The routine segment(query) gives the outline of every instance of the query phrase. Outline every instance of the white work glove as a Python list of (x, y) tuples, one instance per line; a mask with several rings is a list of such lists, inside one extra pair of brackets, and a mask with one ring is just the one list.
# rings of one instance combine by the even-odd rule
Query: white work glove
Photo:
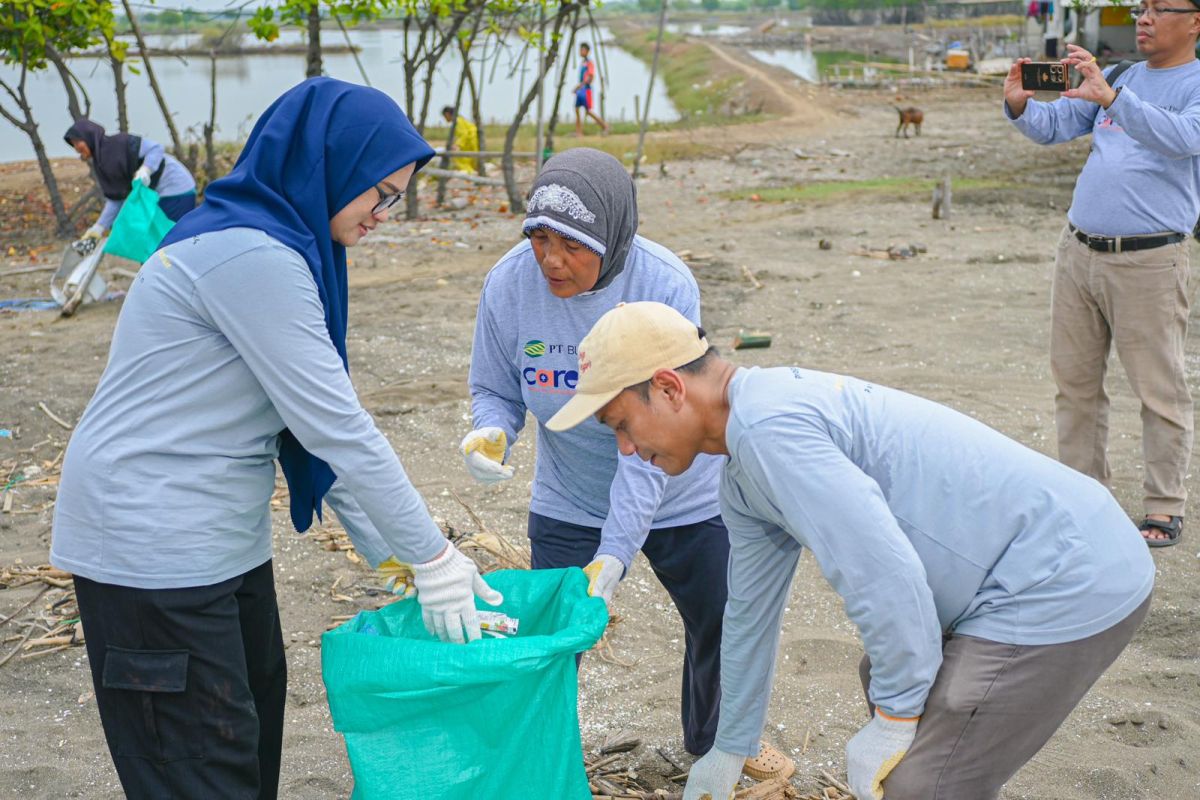
[(479, 482), (488, 485), (513, 478), (514, 469), (511, 465), (505, 466), (503, 462), (507, 444), (505, 431), (497, 427), (485, 427), (473, 431), (464, 438), (460, 445), (468, 472)]
[(712, 800), (727, 800), (733, 795), (736, 784), (742, 773), (747, 756), (725, 752), (714, 747), (707, 753), (694, 763), (689, 773), (682, 800), (701, 800), (707, 795)]
[(589, 579), (589, 585), (588, 592), (589, 596), (599, 596), (605, 601), (606, 605), (610, 605), (615, 591), (625, 572), (625, 566), (618, 558), (609, 554), (598, 554), (583, 570)]
[(141, 182), (144, 186), (149, 187), (151, 180), (151, 171), (144, 165), (138, 168), (134, 174), (134, 180)]
[(877, 711), (871, 721), (847, 743), (847, 767), (849, 788), (861, 800), (881, 800), (884, 796), (882, 783), (901, 760), (911, 746), (916, 734), (919, 718), (895, 718), (882, 715)]
[(477, 595), (491, 606), (500, 605), (504, 596), (489, 587), (480, 575), (474, 563), (450, 543), (443, 554), (428, 562), (412, 565), (418, 601), (421, 607), (424, 625), (428, 632), (442, 640), (463, 644), (465, 629), (467, 642), (479, 639), (481, 635), (474, 599)]
[(97, 223), (89, 227), (85, 232), (81, 238), (83, 240), (102, 238), (106, 232), (106, 228)]

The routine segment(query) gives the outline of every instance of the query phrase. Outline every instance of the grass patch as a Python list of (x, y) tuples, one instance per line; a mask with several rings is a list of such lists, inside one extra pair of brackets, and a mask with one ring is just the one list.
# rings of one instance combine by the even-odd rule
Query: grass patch
[(818, 70), (818, 74), (823, 74), (829, 68), (835, 65), (866, 62), (877, 63), (893, 63), (900, 64), (901, 62), (897, 59), (881, 55), (865, 55), (861, 52), (843, 51), (814, 51), (813, 54), (816, 60)]
[(1020, 27), (1024, 22), (1024, 18), (1019, 15), (991, 15), (965, 19), (929, 19), (923, 24), (929, 27), (940, 29), (947, 28), (965, 28)]
[[(728, 199), (741, 200), (756, 199), (762, 202), (816, 202), (867, 197), (902, 197), (914, 195), (925, 195), (931, 192), (937, 180), (910, 177), (894, 177), (849, 181), (827, 181), (785, 186), (762, 187), (732, 190), (721, 194)], [(952, 181), (952, 192), (957, 193), (984, 190), (1022, 189), (1030, 188), (1025, 184), (998, 178), (959, 178)]]
[[(632, 164), (636, 149), (638, 126), (635, 122), (612, 123), (609, 136), (601, 136), (594, 122), (589, 122), (582, 137), (573, 136), (574, 121), (558, 123), (553, 146), (556, 152), (582, 146), (594, 148), (611, 154), (626, 164)], [(680, 138), (647, 136), (644, 148), (646, 163), (708, 157), (721, 154), (720, 148)], [(536, 127), (532, 124), (521, 125), (513, 148), (519, 152), (533, 152), (536, 147)], [(497, 124), (484, 126), (486, 150), (503, 150), (507, 127)], [(425, 133), (427, 140), (443, 145), (448, 133), (448, 126), (427, 126)], [(666, 131), (687, 126), (689, 122), (651, 123), (649, 131)], [(763, 118), (760, 116), (748, 116), (737, 120), (749, 121)], [(493, 162), (500, 164), (498, 156)]]
[[(733, 116), (727, 112), (728, 106), (744, 82), (743, 75), (729, 73), (729, 68), (703, 43), (689, 41), (682, 35), (665, 32), (663, 39), (663, 49), (660, 55), (658, 77), (663, 81), (670, 99), (681, 116), (681, 124), (674, 127), (688, 127), (698, 124), (723, 124), (747, 122), (762, 116), (749, 114)], [(618, 32), (622, 48), (648, 65), (652, 64), (657, 32), (633, 28), (624, 28)]]

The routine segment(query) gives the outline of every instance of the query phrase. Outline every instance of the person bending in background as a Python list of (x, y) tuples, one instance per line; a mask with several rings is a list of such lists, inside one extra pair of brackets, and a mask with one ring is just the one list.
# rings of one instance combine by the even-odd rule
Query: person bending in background
[(83, 238), (100, 238), (110, 229), (131, 189), (132, 181), (137, 180), (158, 194), (160, 207), (168, 218), (176, 222), (196, 205), (196, 182), (184, 165), (165, 151), (162, 145), (148, 138), (124, 133), (106, 135), (103, 127), (87, 118), (81, 118), (70, 127), (64, 136), (65, 141), (76, 150), (82, 160), (92, 164), (105, 200), (104, 206), (96, 222), (86, 230)]

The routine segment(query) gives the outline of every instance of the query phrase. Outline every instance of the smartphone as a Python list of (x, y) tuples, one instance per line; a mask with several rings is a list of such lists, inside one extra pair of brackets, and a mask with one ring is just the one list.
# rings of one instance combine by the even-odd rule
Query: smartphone
[(1022, 88), (1026, 90), (1067, 91), (1068, 87), (1066, 68), (1061, 62), (1030, 62), (1021, 65)]

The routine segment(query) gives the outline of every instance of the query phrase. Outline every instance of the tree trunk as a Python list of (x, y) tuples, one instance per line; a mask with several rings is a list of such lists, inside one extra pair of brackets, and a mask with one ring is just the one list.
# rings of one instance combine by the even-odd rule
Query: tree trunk
[[(483, 7), (476, 16), (470, 37), (466, 40), (459, 42), (463, 67), (460, 76), (454, 103), (454, 116), (451, 121), (446, 147), (447, 150), (453, 150), (457, 125), (461, 107), (462, 98), (467, 78), (470, 73), (470, 64), (467, 56), (470, 46), (478, 32), (483, 16)], [(443, 177), (438, 180), (436, 203), (440, 207), (445, 201), (447, 179)], [(447, 157), (442, 157), (440, 165), (441, 169), (448, 169), (451, 160)], [(476, 159), (475, 164), (481, 164), (483, 159)], [(476, 148), (480, 149), (478, 142)]]
[(578, 28), (579, 11), (577, 10), (571, 20), (571, 31), (566, 49), (567, 56), (563, 58), (563, 62), (556, 88), (555, 97), (550, 117), (546, 135), (545, 149), (552, 153), (554, 148), (554, 138), (559, 115), (560, 103), (571, 62), (570, 57), (574, 50), (574, 44)]
[(309, 10), (307, 20), (307, 35), (308, 39), (307, 48), (306, 78), (318, 77), (323, 74), (323, 68), (320, 35), (320, 10), (318, 0), (312, 0), (312, 4)]
[(661, 0), (660, 14), (657, 37), (647, 91), (645, 105), (641, 114), (640, 128), (637, 148), (632, 173), (634, 179), (638, 178), (640, 165), (644, 150), (644, 141), (648, 126), (648, 120), (654, 81), (655, 81), (665, 26), (665, 22), (668, 4), (668, 0)]
[[(122, 0), (122, 4), (138, 45), (141, 52), (144, 66), (151, 88), (161, 110), (171, 138), (174, 151), (177, 157), (183, 159), (187, 157), (173, 119), (156, 78), (145, 42), (130, 4), (129, 0)], [(189, 169), (194, 169), (194, 164), (188, 164)]]
[(126, 93), (127, 85), (123, 76), (124, 61), (116, 55), (113, 49), (113, 40), (106, 38), (106, 45), (109, 56), (109, 62), (113, 73), (116, 99), (119, 131), (126, 134), (129, 130)]
[[(465, 86), (468, 70), (464, 69), (460, 76), (454, 104), (455, 112), (451, 122), (446, 145), (446, 150), (454, 150), (455, 135), (460, 111), (461, 101)], [(438, 181), (436, 203), (440, 207), (445, 201), (447, 178), (441, 177)], [(449, 156), (443, 156), (439, 165), (441, 169), (448, 169), (450, 165), (450, 160)], [(477, 159), (476, 164), (481, 160)]]
[[(90, 116), (91, 104), (85, 89), (67, 65), (62, 55), (53, 46), (46, 44), (46, 57), (54, 64), (61, 78), (67, 98), (68, 110), (72, 120), (76, 120)], [(84, 105), (79, 105), (79, 93), (83, 93)], [(75, 91), (78, 85), (79, 92)]]
[(549, 40), (554, 46), (550, 48), (540, 73), (525, 94), (507, 131), (502, 162), (505, 185), (509, 198), (511, 210), (516, 214), (525, 211), (524, 200), (516, 184), (513, 153), (515, 143), (522, 121), (536, 98), (547, 73), (552, 69), (558, 52), (557, 44), (563, 23), (579, 7), (572, 3), (564, 3), (560, 8), (554, 20), (554, 30)]
[[(481, 151), (486, 150), (485, 139), (485, 133), (480, 104), (480, 96), (469, 60), (469, 48), (463, 48), (463, 59), (466, 70), (468, 85), (471, 98), (471, 113), (478, 132), (478, 146)], [(475, 161), (476, 171), (479, 176), (486, 176), (483, 158)]]
[(206, 153), (205, 169), (207, 182), (210, 183), (217, 178), (216, 167), (214, 137), (217, 100), (217, 56), (215, 49), (210, 51), (210, 115), (208, 123), (204, 125), (204, 134)]
[(27, 70), (23, 63), (20, 80), (15, 90), (0, 79), (0, 85), (16, 102), (24, 120), (19, 119), (5, 108), (0, 105), (0, 114), (30, 138), (56, 220), (58, 235), (66, 235), (70, 234), (70, 222), (48, 157), (29, 103), (26, 91)]

